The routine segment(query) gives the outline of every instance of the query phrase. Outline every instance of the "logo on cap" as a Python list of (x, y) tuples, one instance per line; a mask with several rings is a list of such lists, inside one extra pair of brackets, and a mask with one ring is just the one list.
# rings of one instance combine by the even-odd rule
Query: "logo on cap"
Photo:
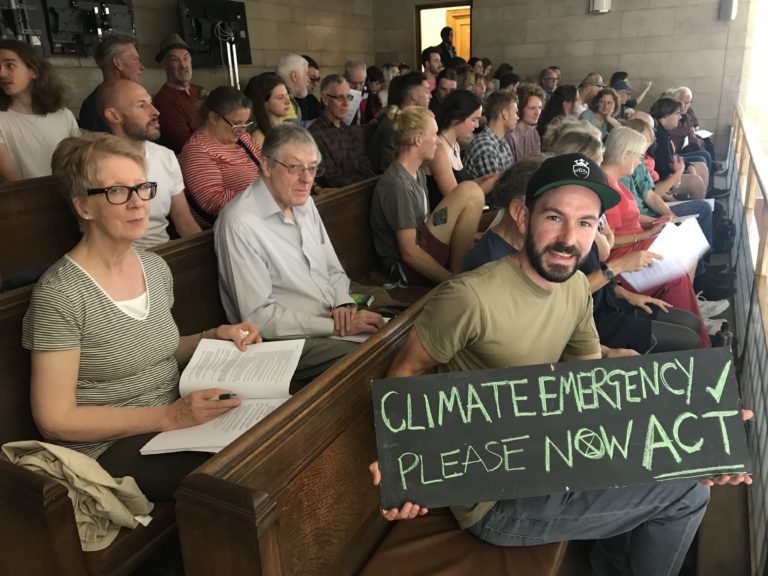
[(574, 161), (572, 169), (574, 175), (579, 178), (584, 179), (588, 178), (590, 174), (590, 169), (588, 161), (584, 159), (578, 159)]

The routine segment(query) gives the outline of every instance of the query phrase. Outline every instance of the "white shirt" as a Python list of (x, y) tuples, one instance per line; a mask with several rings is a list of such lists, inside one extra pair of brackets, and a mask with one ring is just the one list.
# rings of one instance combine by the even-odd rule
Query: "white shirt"
[(54, 150), (61, 141), (68, 137), (81, 135), (77, 123), (71, 111), (65, 107), (49, 114), (24, 114), (12, 110), (0, 111), (0, 143), (7, 147), (17, 173), (23, 178), (31, 178), (51, 175), (51, 161)]
[(354, 302), (349, 295), (349, 281), (337, 257), (318, 212), (311, 197), (303, 206), (293, 207), (294, 222), (285, 218), (263, 181), (259, 178), (220, 212), (214, 227), (215, 247), (218, 260), (221, 298), (229, 322), (252, 321), (265, 338), (324, 337), (333, 335), (333, 320), (326, 315), (338, 305)]
[(148, 229), (143, 238), (133, 243), (138, 247), (146, 249), (169, 241), (167, 229), (172, 197), (184, 192), (184, 181), (178, 160), (172, 150), (163, 146), (147, 141), (145, 145), (145, 156), (147, 167), (147, 182), (157, 182), (157, 192), (155, 197), (151, 202)]

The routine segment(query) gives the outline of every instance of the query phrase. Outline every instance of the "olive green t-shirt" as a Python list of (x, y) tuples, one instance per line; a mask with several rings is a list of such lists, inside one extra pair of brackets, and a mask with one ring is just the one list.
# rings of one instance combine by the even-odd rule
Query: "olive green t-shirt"
[[(550, 291), (536, 285), (526, 276), (513, 257), (506, 257), (456, 277), (439, 287), (417, 319), (414, 328), (426, 353), (439, 363), (438, 370), (442, 372), (455, 372), (541, 364), (559, 361), (562, 355), (583, 356), (600, 354), (600, 345), (592, 314), (592, 299), (586, 277), (580, 272)], [(453, 507), (452, 511), (463, 529), (478, 522), (496, 502), (483, 502), (474, 505)]]

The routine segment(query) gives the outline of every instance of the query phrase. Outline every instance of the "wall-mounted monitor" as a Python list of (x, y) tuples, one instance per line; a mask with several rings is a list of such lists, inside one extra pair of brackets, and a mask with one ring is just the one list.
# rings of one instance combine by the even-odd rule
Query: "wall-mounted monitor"
[(97, 2), (82, 0), (45, 0), (50, 42), (50, 53), (56, 55), (89, 56), (104, 34), (114, 30), (135, 35), (132, 0), (115, 0), (107, 2)]
[(189, 45), (195, 67), (227, 65), (227, 43), (235, 46), (238, 64), (251, 64), (251, 57), (244, 3), (230, 0), (179, 0), (179, 9), (181, 18), (183, 39)]

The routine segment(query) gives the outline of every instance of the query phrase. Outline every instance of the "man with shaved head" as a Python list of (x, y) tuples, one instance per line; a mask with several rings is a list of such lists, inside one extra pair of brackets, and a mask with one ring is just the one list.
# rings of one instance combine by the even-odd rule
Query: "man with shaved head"
[(167, 229), (169, 215), (179, 235), (185, 236), (202, 230), (192, 216), (184, 194), (184, 183), (178, 160), (171, 149), (153, 143), (160, 138), (159, 111), (153, 106), (151, 97), (141, 84), (128, 80), (118, 79), (105, 82), (99, 87), (96, 95), (98, 109), (111, 133), (130, 142), (145, 158), (147, 181), (157, 182), (157, 194), (151, 203), (149, 227), (144, 237), (135, 244), (143, 249), (169, 241)]

